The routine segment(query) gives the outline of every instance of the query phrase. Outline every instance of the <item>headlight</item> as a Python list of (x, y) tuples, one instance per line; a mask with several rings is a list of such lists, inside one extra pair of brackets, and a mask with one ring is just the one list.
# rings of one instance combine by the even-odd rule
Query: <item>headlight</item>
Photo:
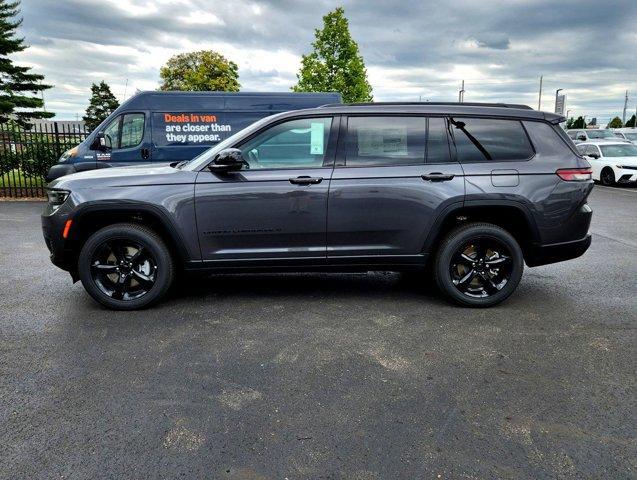
[(68, 160), (69, 158), (74, 157), (77, 155), (78, 151), (78, 147), (76, 146), (64, 152), (61, 156), (59, 160), (59, 162), (64, 162)]
[(56, 211), (67, 199), (71, 192), (67, 190), (57, 189), (46, 189), (48, 200), (49, 205), (51, 206), (53, 211)]

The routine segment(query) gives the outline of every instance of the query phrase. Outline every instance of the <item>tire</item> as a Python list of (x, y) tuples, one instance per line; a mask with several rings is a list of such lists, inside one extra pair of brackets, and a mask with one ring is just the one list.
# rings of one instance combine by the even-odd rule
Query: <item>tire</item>
[(614, 186), (616, 182), (615, 177), (614, 171), (610, 167), (606, 167), (601, 171), (600, 176), (600, 183), (605, 186)]
[(91, 235), (82, 247), (78, 260), (78, 268), (80, 279), (85, 289), (93, 299), (108, 308), (115, 310), (133, 310), (145, 308), (159, 301), (166, 293), (172, 284), (175, 273), (174, 260), (164, 241), (152, 229), (136, 224), (122, 223), (108, 226)]
[(487, 223), (471, 223), (457, 227), (447, 234), (437, 251), (434, 264), (434, 275), (437, 286), (448, 299), (459, 305), (469, 307), (489, 307), (500, 303), (509, 297), (516, 289), (521, 279), (524, 267), (523, 253), (518, 243), (512, 235), (500, 227)]

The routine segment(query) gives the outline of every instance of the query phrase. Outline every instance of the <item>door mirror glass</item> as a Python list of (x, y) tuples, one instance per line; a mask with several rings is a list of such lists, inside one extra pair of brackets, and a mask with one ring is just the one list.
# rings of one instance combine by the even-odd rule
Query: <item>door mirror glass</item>
[(243, 157), (241, 149), (231, 148), (227, 148), (216, 154), (212, 162), (208, 167), (212, 172), (223, 172), (236, 171), (240, 170), (246, 163)]

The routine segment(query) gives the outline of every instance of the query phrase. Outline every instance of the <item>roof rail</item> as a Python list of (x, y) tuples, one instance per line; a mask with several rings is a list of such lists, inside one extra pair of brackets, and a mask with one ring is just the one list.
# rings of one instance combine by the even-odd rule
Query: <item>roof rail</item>
[(435, 106), (458, 106), (481, 107), (488, 107), (509, 108), (533, 110), (531, 106), (520, 104), (494, 103), (462, 102), (361, 102), (363, 103), (331, 104), (322, 105), (320, 108), (327, 107), (366, 106), (393, 106), (391, 105), (400, 106), (402, 105), (407, 106), (411, 105), (420, 106), (432, 105)]

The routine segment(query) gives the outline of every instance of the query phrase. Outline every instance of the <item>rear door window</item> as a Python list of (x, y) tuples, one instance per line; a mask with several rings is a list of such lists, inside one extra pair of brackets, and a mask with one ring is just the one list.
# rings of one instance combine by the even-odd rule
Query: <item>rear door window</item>
[(426, 117), (387, 116), (367, 117), (349, 117), (347, 129), (347, 146), (345, 162), (346, 166), (387, 166), (425, 164), (425, 143)]
[(527, 160), (533, 156), (534, 152), (527, 135), (521, 123), (515, 120), (509, 120), (461, 117), (453, 117), (450, 119), (458, 160), (462, 163), (493, 161), (514, 161)]

